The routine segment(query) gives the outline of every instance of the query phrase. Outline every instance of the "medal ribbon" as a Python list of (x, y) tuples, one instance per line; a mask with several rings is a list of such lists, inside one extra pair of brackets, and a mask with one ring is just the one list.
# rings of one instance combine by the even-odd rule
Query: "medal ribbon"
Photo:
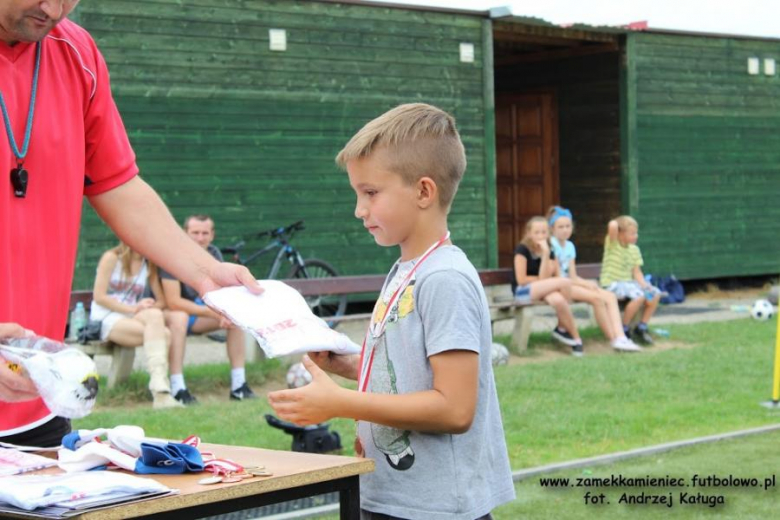
[[(375, 348), (372, 347), (368, 360), (364, 364), (368, 336), (371, 335), (375, 338), (380, 337), (384, 331), (392, 308), (408, 286), (417, 268), (439, 247), (450, 238), (449, 230), (444, 236), (426, 250), (417, 262), (407, 274), (399, 286), (390, 297), (381, 319), (377, 327), (374, 327), (375, 317), (376, 312), (379, 301), (377, 301), (361, 348), (360, 361), (361, 370), (359, 375), (358, 384), (358, 389), (361, 393), (366, 391), (374, 359)], [(382, 295), (379, 296), (381, 301)]]

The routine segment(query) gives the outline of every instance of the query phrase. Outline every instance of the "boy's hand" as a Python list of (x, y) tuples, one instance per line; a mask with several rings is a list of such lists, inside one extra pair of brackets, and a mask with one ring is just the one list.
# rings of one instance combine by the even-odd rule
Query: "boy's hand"
[(283, 390), (269, 393), (268, 398), (270, 405), (280, 419), (289, 421), (301, 426), (318, 424), (337, 416), (339, 412), (340, 395), (344, 390), (331, 380), (329, 376), (312, 361), (308, 356), (304, 356), (302, 360), (304, 366), (312, 376), (312, 382), (305, 386), (294, 390)]
[(308, 358), (324, 371), (350, 379), (356, 380), (357, 376), (356, 371), (357, 369), (355, 361), (356, 356), (352, 355), (342, 355), (327, 351), (309, 352)]

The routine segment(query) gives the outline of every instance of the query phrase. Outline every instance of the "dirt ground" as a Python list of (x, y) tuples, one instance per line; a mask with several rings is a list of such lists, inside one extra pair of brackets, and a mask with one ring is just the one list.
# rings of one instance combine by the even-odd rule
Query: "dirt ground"
[[(613, 349), (608, 341), (604, 340), (600, 341), (588, 340), (585, 344), (584, 348), (585, 356), (620, 355), (646, 355), (678, 348), (691, 348), (696, 345), (669, 340), (659, 339), (653, 346), (645, 347), (643, 352), (639, 353), (623, 352), (618, 352)], [(529, 349), (525, 355), (510, 355), (508, 365), (520, 365), (553, 361), (568, 357), (572, 357), (569, 347), (563, 346), (556, 346), (551, 348), (547, 347), (535, 349)]]

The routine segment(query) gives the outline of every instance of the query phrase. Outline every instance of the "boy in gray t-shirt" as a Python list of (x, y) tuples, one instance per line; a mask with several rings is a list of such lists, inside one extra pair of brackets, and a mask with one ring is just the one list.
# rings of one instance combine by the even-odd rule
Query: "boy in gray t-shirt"
[[(269, 402), (280, 417), (300, 424), (315, 424), (335, 417), (348, 417), (358, 420), (357, 452), (376, 460), (376, 472), (361, 477), (361, 507), (364, 517), (473, 520), (487, 516), (497, 506), (515, 498), (491, 364), (491, 326), (487, 301), (476, 271), (463, 252), (450, 242), (446, 216), (465, 169), (465, 153), (453, 119), (443, 111), (425, 104), (401, 105), (370, 122), (353, 137), (336, 159), (346, 169), (357, 198), (355, 213), (380, 246), (400, 246), (401, 257), (389, 274), (375, 307), (361, 356), (313, 353), (303, 361), (314, 380), (303, 388), (269, 393)], [(358, 381), (358, 392), (339, 387), (320, 368)]]

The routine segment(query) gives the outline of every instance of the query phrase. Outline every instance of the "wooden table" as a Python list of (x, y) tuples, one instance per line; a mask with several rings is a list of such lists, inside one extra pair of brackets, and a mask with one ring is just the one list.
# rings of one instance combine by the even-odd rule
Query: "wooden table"
[[(222, 483), (211, 485), (201, 485), (197, 483), (200, 479), (207, 477), (208, 473), (173, 475), (141, 475), (145, 477), (151, 477), (169, 487), (180, 490), (179, 494), (119, 505), (105, 509), (89, 512), (69, 518), (84, 520), (106, 520), (127, 518), (162, 519), (192, 519), (222, 514), (332, 492), (340, 492), (340, 519), (359, 520), (359, 475), (374, 471), (374, 460), (360, 458), (291, 452), (211, 444), (201, 444), (201, 451), (210, 451), (220, 458), (227, 458), (245, 466), (263, 466), (274, 475), (267, 477), (258, 477), (234, 483)], [(60, 469), (47, 469), (40, 473), (60, 472)], [(11, 518), (30, 518), (25, 515), (15, 515)]]

